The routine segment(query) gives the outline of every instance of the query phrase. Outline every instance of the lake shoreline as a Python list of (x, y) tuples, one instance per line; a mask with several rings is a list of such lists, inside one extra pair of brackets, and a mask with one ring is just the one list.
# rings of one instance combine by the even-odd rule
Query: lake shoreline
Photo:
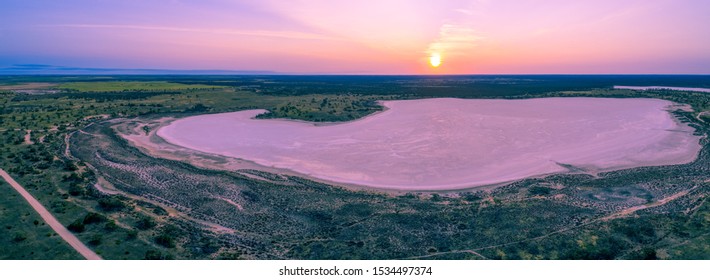
[[(401, 184), (403, 185), (387, 184), (383, 185), (370, 183), (359, 180), (350, 180), (346, 178), (334, 176), (337, 172), (330, 172), (316, 173), (305, 170), (268, 162), (241, 157), (241, 161), (246, 162), (269, 169), (282, 171), (289, 170), (302, 177), (316, 178), (326, 182), (334, 182), (341, 185), (354, 185), (377, 189), (395, 189), (399, 191), (439, 191), (468, 189), (483, 186), (497, 185), (502, 183), (511, 182), (526, 178), (537, 176), (545, 176), (552, 174), (565, 173), (569, 171), (555, 162), (547, 163), (544, 170), (534, 166), (530, 169), (519, 169), (517, 173), (508, 171), (505, 176), (498, 176), (486, 181), (479, 180), (475, 182), (446, 184), (417, 185)], [(698, 145), (692, 156), (666, 161), (658, 161), (652, 164), (648, 162), (637, 164), (623, 164), (603, 166), (572, 164), (576, 168), (592, 173), (596, 173), (642, 166), (652, 166), (687, 163), (693, 161), (697, 156)], [(369, 122), (384, 117), (400, 104), (408, 102), (421, 102), (421, 100), (410, 100), (406, 101), (386, 101), (381, 104), (391, 109), (358, 120), (341, 124), (335, 124), (331, 127), (356, 125)], [(197, 147), (186, 145), (161, 133), (166, 126), (161, 126), (156, 136), (173, 145), (210, 154), (220, 154), (228, 157), (232, 155), (206, 150), (201, 150)], [(288, 124), (302, 128), (324, 127), (311, 123), (299, 121), (294, 123), (276, 119), (251, 120), (264, 124), (268, 123), (276, 125)], [(247, 110), (228, 114), (239, 113), (241, 117), (251, 116), (254, 112)], [(692, 133), (692, 131), (681, 127), (677, 133)], [(676, 126), (681, 125), (671, 116), (667, 121), (673, 122)], [(525, 100), (509, 100), (508, 102), (521, 102), (525, 103)], [(461, 101), (457, 99), (447, 99), (457, 103)], [(665, 106), (673, 104), (663, 100)], [(340, 139), (337, 141), (350, 141), (347, 139)], [(655, 100), (653, 99), (635, 99), (639, 100)], [(424, 163), (426, 166), (437, 166)], [(326, 166), (316, 168), (330, 168)], [(406, 177), (404, 174), (399, 177)], [(436, 173), (429, 173), (435, 175)]]

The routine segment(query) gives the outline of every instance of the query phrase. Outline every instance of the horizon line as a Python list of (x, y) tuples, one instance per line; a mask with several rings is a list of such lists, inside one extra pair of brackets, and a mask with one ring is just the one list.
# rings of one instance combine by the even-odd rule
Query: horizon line
[(61, 66), (41, 64), (15, 64), (8, 67), (0, 67), (0, 76), (63, 76), (67, 75), (88, 76), (112, 76), (110, 75), (135, 76), (168, 75), (191, 76), (204, 76), (208, 75), (217, 76), (228, 76), (232, 75), (251, 76), (429, 76), (433, 77), (440, 76), (507, 76), (523, 75), (527, 76), (542, 75), (556, 75), (560, 76), (569, 75), (573, 75), (577, 76), (586, 75), (590, 76), (615, 75), (642, 76), (640, 75), (679, 76), (703, 76), (710, 75), (710, 72), (706, 73), (597, 73), (454, 73), (448, 74), (426, 73), (419, 74), (407, 73), (371, 73), (359, 71), (351, 72), (281, 72), (269, 70), (236, 70), (214, 69), (180, 69), (158, 68), (114, 68), (80, 67)]

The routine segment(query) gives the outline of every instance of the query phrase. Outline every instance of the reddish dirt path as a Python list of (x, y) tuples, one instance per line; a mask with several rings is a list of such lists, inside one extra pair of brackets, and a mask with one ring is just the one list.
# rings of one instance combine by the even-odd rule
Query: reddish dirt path
[(699, 186), (694, 186), (693, 188), (679, 192), (667, 197), (654, 202), (636, 206), (625, 209), (602, 218), (599, 220), (605, 221), (623, 217), (630, 215), (640, 210), (660, 206), (672, 201), (678, 198), (687, 195), (691, 191), (695, 190)]

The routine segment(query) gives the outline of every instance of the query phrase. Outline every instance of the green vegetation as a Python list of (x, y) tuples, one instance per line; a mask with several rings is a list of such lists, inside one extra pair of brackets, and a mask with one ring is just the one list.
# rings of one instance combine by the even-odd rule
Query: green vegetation
[(87, 92), (122, 92), (145, 91), (149, 91), (153, 92), (158, 91), (163, 91), (167, 92), (176, 91), (189, 91), (224, 88), (221, 86), (216, 86), (193, 84), (186, 84), (162, 81), (139, 82), (137, 81), (114, 81), (110, 82), (71, 82), (60, 84), (57, 88), (65, 91), (86, 93)]
[(393, 97), (387, 96), (369, 96), (365, 97), (359, 96), (333, 96), (311, 95), (291, 98), (288, 102), (282, 103), (274, 107), (269, 108), (269, 112), (257, 116), (257, 118), (277, 118), (298, 119), (319, 122), (330, 122), (345, 121), (357, 119), (383, 109), (376, 102), (377, 100), (390, 99)]
[[(629, 77), (571, 78), (541, 76), (509, 77), (223, 77), (198, 76), (194, 77), (5, 77), (4, 84), (48, 82), (68, 91), (63, 93), (29, 94), (0, 91), (0, 166), (14, 177), (82, 241), (106, 259), (229, 259), (430, 258), (587, 259), (708, 259), (710, 222), (709, 181), (710, 159), (707, 137), (698, 160), (686, 165), (639, 168), (599, 174), (599, 178), (586, 175), (559, 175), (525, 180), (493, 190), (435, 194), (415, 193), (396, 195), (343, 189), (293, 177), (256, 171), (224, 172), (199, 169), (179, 162), (149, 157), (120, 139), (105, 118), (136, 118), (138, 124), (166, 116), (180, 116), (261, 108), (271, 110), (261, 118), (290, 118), (313, 121), (344, 121), (356, 119), (381, 109), (374, 100), (433, 97), (514, 98), (565, 96), (625, 97), (653, 97), (689, 104), (697, 111), (674, 113), (704, 135), (710, 131), (707, 115), (698, 112), (710, 110), (710, 94), (688, 92), (611, 90), (609, 86), (623, 82), (665, 79), (672, 85), (704, 86), (708, 77)], [(18, 194), (0, 197), (0, 256), (7, 259), (80, 258), (46, 226)], [(654, 202), (685, 190), (689, 193), (663, 205), (648, 208), (620, 218), (602, 219), (623, 209)], [(104, 193), (95, 187), (100, 178), (111, 184), (120, 194)], [(14, 194), (7, 184), (0, 182), (3, 193)], [(67, 135), (70, 154), (65, 154)], [(24, 141), (30, 129), (30, 142)]]
[(0, 259), (6, 260), (11, 259), (81, 259), (81, 256), (77, 253), (52, 230), (19, 194), (8, 184), (4, 180), (0, 180), (0, 201)]
[(99, 208), (106, 212), (112, 212), (120, 210), (124, 208), (125, 208), (125, 204), (118, 198), (114, 196), (109, 196), (111, 197), (105, 197), (98, 199), (98, 204)]

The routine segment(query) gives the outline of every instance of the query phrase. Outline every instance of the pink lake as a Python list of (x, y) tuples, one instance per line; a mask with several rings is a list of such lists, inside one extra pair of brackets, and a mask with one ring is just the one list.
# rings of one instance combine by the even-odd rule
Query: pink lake
[(324, 125), (280, 119), (258, 120), (252, 118), (265, 110), (254, 110), (194, 116), (177, 120), (159, 130), (156, 134), (170, 143), (195, 150), (248, 160), (264, 166), (287, 169), (309, 176), (335, 182), (398, 190), (451, 190), (507, 182), (528, 177), (569, 171), (559, 164), (571, 165), (593, 172), (637, 167), (688, 163), (695, 159), (700, 149), (699, 137), (692, 135), (693, 129), (675, 120), (667, 110), (675, 103), (657, 99), (555, 98), (512, 100), (491, 100), (443, 98), (380, 102), (387, 110), (356, 121)]

